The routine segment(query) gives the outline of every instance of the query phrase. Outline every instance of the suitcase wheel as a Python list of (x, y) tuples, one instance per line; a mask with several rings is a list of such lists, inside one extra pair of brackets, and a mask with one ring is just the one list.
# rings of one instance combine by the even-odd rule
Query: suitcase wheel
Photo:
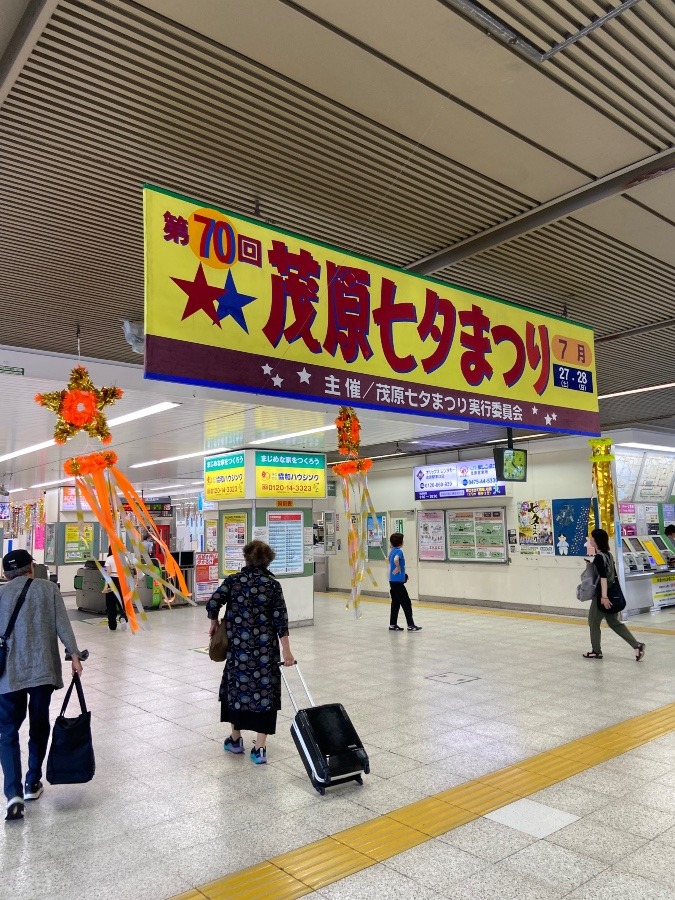
[(370, 774), (370, 770), (369, 763), (366, 763), (365, 767), (364, 765), (364, 774)]
[(358, 776), (354, 779), (358, 785), (363, 785), (363, 779), (361, 775)]
[(322, 796), (324, 796), (326, 792), (325, 787), (313, 779), (312, 778), (312, 783), (316, 791)]

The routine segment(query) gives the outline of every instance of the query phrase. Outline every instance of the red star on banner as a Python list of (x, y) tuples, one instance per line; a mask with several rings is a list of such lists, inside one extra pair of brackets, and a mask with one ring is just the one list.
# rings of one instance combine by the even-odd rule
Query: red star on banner
[(200, 262), (194, 281), (176, 278), (171, 279), (188, 295), (188, 300), (182, 316), (182, 321), (200, 310), (205, 312), (214, 324), (220, 328), (221, 324), (217, 314), (215, 302), (223, 294), (223, 288), (210, 286), (206, 280), (202, 264)]

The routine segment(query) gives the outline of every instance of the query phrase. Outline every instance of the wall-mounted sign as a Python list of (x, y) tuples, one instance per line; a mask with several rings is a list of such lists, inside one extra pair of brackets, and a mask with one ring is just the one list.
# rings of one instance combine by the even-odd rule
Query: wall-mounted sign
[[(165, 501), (161, 500), (156, 501), (152, 500), (144, 500), (144, 504), (151, 515), (156, 518), (167, 518), (172, 516), (173, 507), (170, 500)], [(123, 507), (128, 513), (133, 508), (127, 503), (123, 503)]]
[(634, 497), (635, 502), (666, 502), (670, 499), (675, 471), (675, 457), (669, 454), (646, 452), (644, 461), (636, 487)]
[(204, 458), (204, 495), (206, 500), (216, 501), (220, 500), (241, 499), (245, 498), (245, 455), (243, 451), (228, 453)]
[(450, 561), (505, 562), (507, 557), (504, 509), (487, 509), (485, 510), (446, 510), (447, 542), (447, 556)]
[(94, 524), (86, 523), (81, 526), (77, 524), (66, 524), (64, 531), (64, 563), (69, 564), (83, 562), (91, 558), (95, 552), (94, 543)]
[(547, 500), (531, 500), (521, 502), (518, 506), (519, 536), (519, 542), (521, 549), (530, 548), (532, 555), (555, 555), (553, 528), (553, 521), (551, 501)]
[(593, 335), (587, 327), (375, 262), (151, 186), (144, 189), (146, 376), (248, 392), (443, 418), (594, 435), (599, 433)]
[(255, 451), (255, 475), (256, 497), (262, 499), (290, 497), (313, 499), (326, 497), (326, 467), (325, 454), (297, 453), (287, 453), (275, 451)]
[(471, 461), (444, 463), (433, 466), (414, 467), (414, 491), (416, 500), (436, 500), (448, 498), (468, 498), (502, 496), (506, 493), (505, 483), (497, 481), (494, 458)]
[(304, 541), (304, 520), (302, 511), (295, 512), (266, 512), (268, 542), (277, 555), (269, 568), (274, 575), (304, 574), (304, 559), (303, 555)]
[(221, 549), (221, 557), (224, 573), (231, 573), (239, 571), (244, 565), (243, 550), (247, 542), (247, 532), (248, 514), (244, 512), (237, 512), (229, 513), (221, 513), (221, 526), (222, 532)]
[(194, 599), (198, 602), (204, 602), (208, 601), (219, 585), (219, 577), (218, 554), (209, 552), (199, 552), (195, 554), (195, 586)]
[(437, 561), (444, 561), (446, 557), (446, 547), (445, 516), (442, 510), (426, 510), (418, 512), (418, 560)]
[[(61, 510), (68, 512), (77, 512), (77, 497), (75, 487), (63, 487), (61, 493)], [(91, 511), (91, 507), (87, 502), (81, 491), (80, 494), (80, 509), (83, 511)]]

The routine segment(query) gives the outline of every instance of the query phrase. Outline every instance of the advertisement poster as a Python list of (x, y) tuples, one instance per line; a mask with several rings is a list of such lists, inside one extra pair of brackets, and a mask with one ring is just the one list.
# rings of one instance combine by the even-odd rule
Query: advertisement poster
[(34, 532), (34, 550), (44, 550), (45, 534), (45, 524), (42, 525), (36, 525)]
[(373, 548), (381, 548), (385, 539), (386, 531), (386, 516), (383, 514), (379, 514), (374, 517), (370, 514), (367, 518), (367, 533), (368, 547)]
[(56, 563), (56, 523), (45, 524), (45, 533), (44, 556), (45, 563), (52, 564)]
[(566, 498), (552, 500), (552, 509), (555, 551), (555, 556), (574, 556), (583, 557), (587, 555), (585, 544), (588, 534), (591, 498)]
[(404, 413), (543, 430), (599, 434), (599, 422), (593, 332), (589, 327), (395, 268), (232, 213), (176, 193), (146, 185), (144, 193), (146, 377), (278, 397)]
[(505, 516), (503, 509), (487, 509), (483, 510), (446, 510), (448, 557), (450, 561), (506, 562), (507, 558)]
[(9, 521), (10, 517), (10, 506), (9, 502), (2, 501), (4, 502), (0, 502), (0, 521)]
[(518, 518), (519, 540), (521, 548), (539, 548), (536, 552), (540, 555), (553, 555), (554, 549), (553, 527), (551, 501), (547, 500), (532, 500), (518, 503)]
[(446, 545), (445, 516), (442, 510), (433, 511), (418, 511), (418, 558), (422, 561), (444, 561), (446, 557)]
[(64, 530), (64, 560), (65, 564), (83, 562), (90, 558), (93, 552), (94, 525), (90, 523), (86, 523), (82, 525), (76, 524), (66, 524)]
[(208, 601), (219, 585), (219, 578), (218, 553), (203, 553), (199, 552), (195, 554), (195, 590), (194, 599), (198, 602), (204, 602)]
[(265, 451), (255, 451), (255, 481), (257, 498), (268, 499), (272, 497), (291, 497), (320, 499), (326, 497), (326, 459), (324, 454), (294, 453), (284, 453)]
[(204, 522), (204, 548), (207, 553), (213, 553), (218, 551), (217, 542), (218, 524), (216, 519), (206, 519)]
[[(76, 512), (77, 510), (77, 497), (75, 487), (63, 487), (61, 493), (61, 511)], [(80, 491), (80, 509), (83, 511), (91, 511), (91, 507)]]
[(246, 544), (247, 526), (247, 513), (226, 513), (222, 515), (223, 542), (222, 551), (223, 571), (227, 573), (238, 572), (244, 565), (243, 549)]
[(304, 570), (303, 548), (304, 544), (304, 527), (303, 512), (299, 511), (282, 513), (268, 512), (266, 516), (269, 536), (269, 544), (276, 553), (276, 558), (270, 566), (270, 571), (276, 575), (303, 574)]
[(230, 499), (242, 499), (245, 495), (245, 456), (243, 452), (235, 452), (204, 458), (204, 498), (208, 501), (214, 501)]
[(444, 463), (433, 466), (414, 467), (414, 491), (416, 500), (435, 500), (447, 498), (474, 498), (484, 496), (503, 496), (506, 492), (505, 483), (497, 482), (494, 460), (490, 459)]

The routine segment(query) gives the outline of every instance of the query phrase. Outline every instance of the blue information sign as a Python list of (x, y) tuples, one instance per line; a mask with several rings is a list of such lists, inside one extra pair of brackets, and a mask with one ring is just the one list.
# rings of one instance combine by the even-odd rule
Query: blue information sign
[(554, 365), (554, 385), (565, 389), (593, 393), (593, 377), (590, 371), (559, 365)]

